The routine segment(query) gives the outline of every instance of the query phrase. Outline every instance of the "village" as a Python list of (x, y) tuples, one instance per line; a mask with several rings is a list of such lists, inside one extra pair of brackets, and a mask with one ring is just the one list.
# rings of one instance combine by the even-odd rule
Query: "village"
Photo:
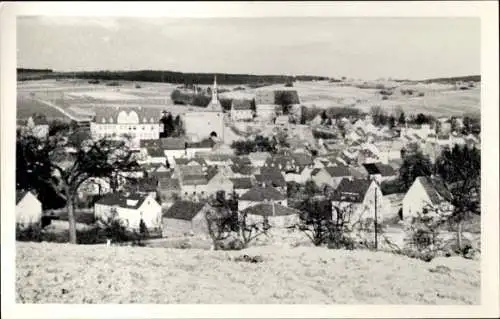
[[(404, 225), (429, 208), (452, 213), (451, 193), (436, 172), (419, 175), (418, 171), (401, 176), (404, 159), (421, 154), (434, 166), (444, 148), (451, 149), (455, 146), (480, 149), (479, 135), (469, 119), (457, 116), (435, 118), (421, 113), (406, 117), (400, 108), (389, 114), (375, 106), (368, 113), (354, 112), (347, 107), (337, 109), (331, 118), (325, 109), (306, 121), (297, 91), (288, 87), (285, 91), (259, 90), (254, 100), (232, 99), (230, 110), (225, 111), (220, 104), (216, 77), (207, 91), (212, 95), (206, 108), (193, 108), (174, 119), (172, 114), (153, 108), (125, 105), (96, 108), (91, 122), (65, 133), (70, 135), (84, 131), (94, 140), (125, 141), (136, 164), (132, 169), (116, 171), (113, 176), (103, 177), (90, 176), (79, 184), (76, 190), (75, 213), (78, 227), (84, 229), (112, 213), (125, 224), (128, 231), (137, 232), (144, 227), (152, 238), (209, 237), (206, 215), (215, 199), (232, 200), (237, 203), (233, 210), (253, 221), (270, 223), (276, 231), (293, 228), (300, 223), (304, 200), (328, 201), (331, 205), (328, 220), (336, 221), (336, 207), (349, 207), (349, 224), (367, 225), (371, 243), (374, 228), (381, 232), (386, 228), (400, 235), (393, 238), (399, 245), (403, 245)], [(44, 209), (33, 190), (18, 189), (16, 213), (19, 225), (41, 224), (46, 230), (68, 222), (67, 209)], [(49, 123), (41, 116), (32, 116), (18, 129), (25, 134), (31, 134), (43, 140), (49, 138)], [(276, 97), (284, 92), (289, 95), (284, 106)], [(76, 146), (63, 148), (67, 154), (78, 154)], [(286, 236), (275, 236), (286, 243)], [(88, 141), (80, 140), (81, 148)], [(473, 87), (475, 82), (464, 84)]]

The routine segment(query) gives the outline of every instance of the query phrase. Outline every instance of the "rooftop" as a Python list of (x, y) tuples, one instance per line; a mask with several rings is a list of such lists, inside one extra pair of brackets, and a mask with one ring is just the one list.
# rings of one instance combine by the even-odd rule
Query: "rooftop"
[(178, 200), (169, 208), (163, 212), (163, 218), (179, 219), (184, 220), (190, 221), (208, 204), (204, 202), (195, 202), (182, 200)]
[(286, 199), (286, 197), (273, 187), (265, 187), (255, 186), (252, 188), (247, 192), (243, 194), (240, 198), (240, 200), (253, 201), (262, 202), (266, 200), (282, 200)]

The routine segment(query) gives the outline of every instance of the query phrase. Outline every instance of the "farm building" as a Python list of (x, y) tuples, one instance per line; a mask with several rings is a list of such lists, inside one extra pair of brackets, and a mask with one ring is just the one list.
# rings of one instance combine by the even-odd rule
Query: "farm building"
[(330, 185), (334, 190), (344, 178), (351, 178), (352, 175), (347, 166), (339, 165), (337, 166), (328, 166), (326, 167), (313, 169), (311, 172), (311, 178), (315, 183), (318, 187), (322, 188), (326, 185)]
[(427, 177), (421, 176), (416, 178), (414, 182), (405, 195), (403, 199), (402, 216), (403, 219), (414, 217), (419, 213), (422, 213), (426, 209), (437, 209), (443, 212), (449, 212), (453, 208), (450, 202), (452, 198), (452, 195), (442, 180), (436, 177)]
[(380, 183), (383, 181), (387, 181), (396, 179), (398, 177), (398, 173), (392, 166), (378, 162), (379, 163), (367, 163), (363, 164), (363, 166), (367, 172), (370, 177)]
[(205, 217), (206, 210), (210, 208), (209, 204), (202, 202), (197, 202), (182, 200), (176, 202), (163, 213), (162, 222), (162, 231), (163, 237), (172, 237), (199, 234), (208, 234), (208, 229)]
[(42, 214), (42, 204), (38, 199), (32, 192), (28, 191), (16, 191), (16, 223), (22, 226), (27, 226), (31, 224), (37, 224), (41, 222)]
[(115, 193), (107, 195), (95, 203), (94, 208), (95, 219), (106, 218), (115, 211), (118, 218), (124, 222), (129, 229), (139, 229), (140, 221), (142, 219), (149, 230), (159, 230), (161, 227), (161, 207), (154, 197), (150, 195), (133, 194), (125, 193)]
[(242, 212), (247, 214), (247, 223), (261, 223), (266, 217), (268, 222), (271, 227), (282, 228), (290, 227), (294, 225), (298, 224), (300, 217), (300, 211), (295, 209), (284, 206), (277, 204), (272, 203), (270, 204), (266, 203), (262, 203), (246, 208)]

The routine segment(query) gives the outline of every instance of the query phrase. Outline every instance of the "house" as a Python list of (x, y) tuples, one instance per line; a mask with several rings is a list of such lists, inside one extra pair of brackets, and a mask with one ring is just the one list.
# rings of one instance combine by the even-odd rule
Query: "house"
[(318, 187), (322, 188), (326, 185), (328, 185), (335, 189), (341, 181), (345, 178), (351, 178), (351, 173), (348, 167), (343, 165), (333, 166), (324, 167), (320, 169), (314, 169), (311, 173), (311, 178), (315, 183)]
[(275, 120), (275, 125), (277, 125), (283, 127), (288, 126), (289, 122), (289, 117), (286, 115), (280, 115), (282, 116), (278, 116)]
[(205, 213), (210, 209), (210, 205), (204, 202), (197, 202), (182, 200), (177, 200), (172, 206), (165, 210), (162, 216), (162, 237), (173, 237), (191, 235), (197, 234), (206, 235), (208, 234), (208, 228)]
[(273, 203), (261, 203), (256, 205), (248, 207), (241, 212), (247, 214), (247, 223), (262, 223), (266, 219), (271, 227), (276, 228), (284, 228), (291, 227), (298, 224), (300, 220), (300, 211), (288, 207)]
[(225, 191), (226, 196), (230, 196), (233, 191), (233, 184), (228, 175), (225, 171), (228, 168), (222, 168), (220, 169), (215, 169), (215, 172), (211, 172), (208, 174), (207, 193), (209, 195), (214, 195), (219, 191)]
[(311, 174), (314, 169), (313, 167), (309, 166), (296, 166), (296, 167), (295, 171), (289, 171), (285, 172), (285, 176), (284, 177), (286, 182), (289, 182), (294, 181), (294, 182), (302, 184), (306, 182), (311, 178)]
[(208, 182), (207, 177), (203, 174), (194, 174), (192, 175), (183, 175), (180, 180), (181, 192), (181, 198), (186, 199), (192, 199), (205, 198), (210, 193), (207, 186)]
[(231, 158), (234, 157), (230, 154), (212, 153), (208, 153), (210, 154), (197, 154), (196, 157), (201, 158), (205, 161), (207, 165), (212, 166), (227, 166), (232, 165), (232, 163)]
[(375, 180), (380, 183), (384, 181), (394, 180), (398, 177), (398, 173), (392, 166), (378, 162), (376, 163), (367, 163), (363, 164), (363, 166), (367, 172), (370, 178)]
[(237, 121), (252, 120), (253, 118), (253, 114), (250, 100), (246, 100), (234, 99), (232, 102), (230, 114), (232, 120)]
[(253, 183), (251, 178), (247, 177), (241, 177), (237, 178), (232, 178), (230, 179), (233, 185), (233, 190), (238, 196), (239, 197), (248, 191), (253, 187)]
[(273, 203), (282, 205), (287, 207), (287, 200), (286, 196), (279, 191), (272, 187), (264, 187), (257, 185), (249, 190), (240, 197), (238, 201), (238, 210), (242, 211), (248, 207), (256, 205), (262, 203)]
[(124, 190), (131, 193), (144, 194), (148, 194), (155, 198), (157, 193), (158, 181), (157, 177), (143, 177), (136, 179), (129, 179), (124, 186)]
[(442, 180), (436, 177), (429, 177), (421, 176), (416, 178), (414, 182), (405, 195), (403, 199), (402, 216), (399, 216), (403, 219), (414, 217), (419, 213), (423, 213), (424, 209), (431, 208), (437, 209), (443, 212), (450, 212), (453, 208), (451, 204), (452, 195)]
[(42, 215), (42, 203), (38, 199), (31, 191), (26, 191), (16, 190), (16, 223), (23, 227), (28, 226), (32, 224), (37, 224), (41, 223)]
[(116, 217), (123, 221), (128, 229), (138, 230), (139, 228), (141, 218), (149, 230), (157, 230), (161, 229), (161, 206), (152, 195), (121, 193), (112, 193), (105, 196), (96, 202), (94, 206), (95, 219), (107, 218), (112, 212), (116, 212)]
[(215, 143), (211, 138), (207, 138), (197, 142), (188, 143), (186, 147), (186, 154), (187, 158), (194, 158), (197, 153), (210, 152), (211, 152), (215, 144)]
[(271, 156), (272, 155), (268, 152), (253, 152), (248, 155), (248, 157), (254, 167), (260, 167), (264, 166), (266, 162)]
[(255, 178), (258, 184), (262, 186), (269, 186), (275, 188), (281, 192), (286, 193), (286, 181), (283, 175), (280, 170), (275, 167), (262, 167), (260, 170), (260, 174), (255, 175)]
[(336, 208), (339, 208), (349, 215), (349, 223), (353, 225), (358, 222), (365, 222), (370, 220), (375, 220), (375, 214), (377, 214), (377, 219), (380, 223), (385, 217), (386, 213), (386, 203), (379, 185), (376, 181), (365, 179), (343, 179), (335, 190), (333, 195), (332, 206), (332, 216), (334, 220), (338, 217), (337, 214)]
[(276, 114), (275, 95), (274, 91), (264, 90), (257, 90), (255, 98), (256, 110), (257, 115), (261, 120), (269, 122), (275, 118)]

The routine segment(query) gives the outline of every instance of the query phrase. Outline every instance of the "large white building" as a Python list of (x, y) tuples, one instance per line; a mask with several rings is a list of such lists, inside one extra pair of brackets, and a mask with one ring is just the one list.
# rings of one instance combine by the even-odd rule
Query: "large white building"
[(222, 107), (218, 99), (216, 78), (214, 78), (214, 82), (212, 90), (212, 99), (210, 103), (206, 108), (200, 109), (200, 111), (190, 111), (185, 113), (183, 117), (185, 133), (188, 138), (192, 141), (200, 141), (209, 137), (216, 137), (217, 139), (222, 141), (224, 138), (224, 115)]
[(162, 115), (160, 109), (156, 108), (134, 107), (103, 107), (95, 108), (95, 115), (94, 120), (90, 125), (91, 134), (93, 139), (107, 138), (115, 140), (122, 139), (127, 135), (131, 137), (132, 141), (137, 143), (141, 140), (154, 139), (158, 139), (163, 126), (160, 121)]

